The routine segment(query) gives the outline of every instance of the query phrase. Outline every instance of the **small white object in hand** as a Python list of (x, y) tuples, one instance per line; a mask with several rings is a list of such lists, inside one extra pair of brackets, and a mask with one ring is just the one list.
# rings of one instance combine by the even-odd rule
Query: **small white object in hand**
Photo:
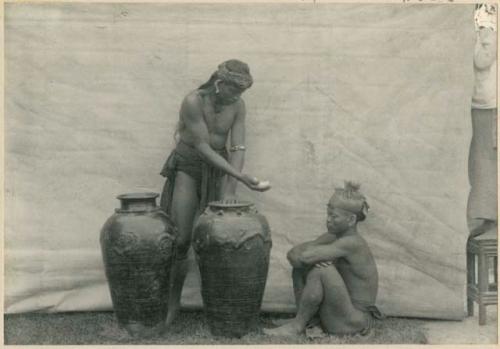
[(257, 183), (257, 188), (262, 189), (269, 189), (271, 186), (269, 181), (259, 181), (258, 185)]

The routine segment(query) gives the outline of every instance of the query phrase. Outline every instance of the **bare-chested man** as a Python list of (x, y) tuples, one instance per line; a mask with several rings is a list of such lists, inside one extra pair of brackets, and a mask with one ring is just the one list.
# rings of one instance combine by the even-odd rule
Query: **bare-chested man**
[[(270, 187), (252, 176), (241, 172), (244, 164), (245, 140), (245, 103), (239, 96), (253, 84), (248, 65), (238, 60), (229, 60), (219, 65), (218, 69), (207, 82), (187, 95), (182, 102), (177, 133), (178, 139), (175, 150), (171, 153), (161, 172), (167, 179), (162, 193), (161, 205), (177, 225), (178, 233), (176, 240), (176, 257), (172, 270), (172, 284), (170, 292), (168, 314), (166, 324), (170, 325), (179, 311), (181, 293), (187, 270), (187, 255), (191, 242), (193, 223), (198, 213), (204, 210), (208, 202), (216, 200), (234, 200), (237, 181), (244, 183), (248, 188), (258, 191), (265, 191)], [(230, 134), (230, 156), (225, 148)]]
[(357, 223), (364, 220), (368, 206), (365, 198), (358, 190), (358, 185), (347, 182), (344, 189), (337, 188), (327, 206), (327, 232), (315, 240), (298, 245), (290, 250), (287, 257), (293, 268), (292, 276), (297, 308), (296, 317), (281, 327), (263, 330), (268, 335), (290, 336), (302, 334), (310, 321), (318, 314), (323, 329), (326, 333), (341, 335), (361, 333), (367, 335), (372, 325), (373, 317), (382, 318), (383, 316), (375, 306), (378, 287), (378, 274), (376, 265), (368, 244), (357, 231)]

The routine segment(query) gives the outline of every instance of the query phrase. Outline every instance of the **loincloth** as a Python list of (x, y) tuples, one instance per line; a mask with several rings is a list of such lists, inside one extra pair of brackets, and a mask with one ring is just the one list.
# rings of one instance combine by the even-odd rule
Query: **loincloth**
[[(195, 180), (196, 184), (196, 189), (199, 201), (198, 211), (202, 212), (206, 207), (209, 202), (219, 200), (221, 180), (225, 173), (209, 164), (204, 160), (196, 149), (180, 140), (174, 149), (168, 157), (160, 173), (162, 176), (166, 177), (160, 200), (160, 205), (167, 214), (171, 214), (172, 201), (176, 175), (180, 171), (185, 173)], [(228, 159), (227, 149), (214, 150), (225, 159)]]
[(356, 300), (352, 300), (352, 303), (355, 308), (361, 311), (365, 314), (366, 324), (364, 328), (360, 331), (358, 333), (363, 336), (368, 335), (373, 327), (374, 319), (378, 319), (380, 320), (385, 318), (385, 316), (376, 306), (372, 304), (368, 304), (365, 302)]

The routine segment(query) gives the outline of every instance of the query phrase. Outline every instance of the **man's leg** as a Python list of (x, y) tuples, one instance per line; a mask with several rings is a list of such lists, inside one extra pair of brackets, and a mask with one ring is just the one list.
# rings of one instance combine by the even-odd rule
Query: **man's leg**
[[(320, 270), (317, 268), (313, 268), (307, 275), (305, 284), (303, 287), (301, 292), (296, 297), (300, 298), (297, 305), (297, 313), (294, 319), (293, 319), (282, 326), (274, 329), (264, 329), (264, 333), (270, 335), (284, 336), (293, 335), (298, 335), (303, 333), (309, 320), (316, 314), (323, 300), (323, 288), (320, 275), (316, 270)], [(299, 271), (297, 270), (293, 276), (299, 277)]]
[[(305, 287), (306, 283), (307, 276), (311, 268), (294, 268), (292, 274), (294, 293), (297, 308), (299, 307), (300, 301), (304, 287)], [(310, 328), (320, 324), (319, 313), (316, 313), (307, 323), (306, 328)]]
[[(310, 269), (311, 268), (293, 268), (292, 273), (292, 278), (294, 294), (295, 302), (297, 309), (299, 308), (300, 301), (304, 287), (305, 287), (307, 275)], [(320, 323), (319, 314), (315, 314), (315, 316), (308, 322), (307, 327), (313, 327)], [(280, 326), (286, 323), (289, 323), (295, 319), (291, 318), (289, 319), (281, 319), (273, 321), (274, 324)]]
[(196, 188), (196, 181), (188, 175), (183, 172), (177, 172), (175, 181), (175, 185), (172, 199), (171, 210), (172, 219), (176, 225), (178, 230), (178, 235), (176, 238), (176, 257), (171, 270), (171, 282), (168, 313), (166, 323), (168, 327), (171, 324), (177, 315), (180, 309), (180, 302), (183, 286), (187, 272), (187, 254), (190, 247), (193, 223), (198, 206), (198, 198)]
[(322, 326), (327, 332), (332, 333), (346, 334), (356, 332), (363, 328), (365, 319), (362, 312), (353, 307), (347, 290), (343, 280), (334, 265), (331, 266), (311, 269), (307, 276), (306, 284), (303, 290), (296, 316), (292, 321), (280, 327), (273, 329), (264, 330), (265, 334), (282, 336), (297, 335), (303, 333), (307, 324), (319, 310)]
[(296, 305), (298, 307), (300, 303), (301, 296), (306, 283), (307, 271), (308, 273), (309, 269), (303, 268), (293, 268), (292, 273), (292, 278), (294, 294)]
[(323, 329), (327, 332), (333, 334), (341, 335), (357, 333), (365, 328), (366, 324), (366, 314), (353, 306), (350, 295), (346, 287), (342, 277), (335, 266), (329, 266), (321, 269), (321, 281), (324, 288), (324, 299), (319, 311)]

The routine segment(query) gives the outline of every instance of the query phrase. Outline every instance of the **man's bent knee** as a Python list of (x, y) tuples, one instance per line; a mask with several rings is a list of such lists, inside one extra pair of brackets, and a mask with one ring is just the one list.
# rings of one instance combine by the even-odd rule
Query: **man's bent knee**
[(185, 241), (177, 241), (175, 255), (175, 259), (178, 260), (182, 260), (187, 259), (187, 257), (190, 246), (191, 241), (189, 240)]
[(331, 280), (336, 278), (340, 281), (344, 282), (342, 277), (338, 271), (335, 265), (327, 265), (329, 266), (321, 267), (316, 267), (312, 268), (308, 275), (309, 278), (309, 276), (314, 277), (318, 277), (320, 278), (327, 277)]
[(312, 292), (306, 295), (305, 297), (303, 294), (303, 303), (305, 303), (309, 305), (320, 305), (323, 301), (323, 292), (319, 291), (315, 292)]

